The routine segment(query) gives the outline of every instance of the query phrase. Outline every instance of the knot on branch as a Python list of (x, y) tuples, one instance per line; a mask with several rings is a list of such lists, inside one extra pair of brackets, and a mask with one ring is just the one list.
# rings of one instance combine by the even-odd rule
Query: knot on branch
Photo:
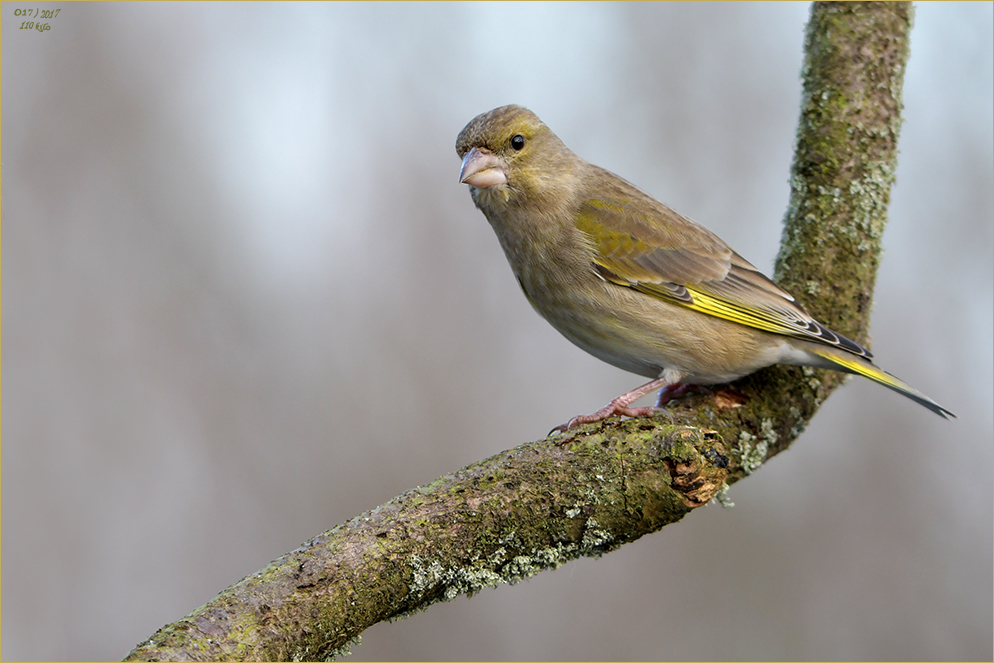
[(729, 456), (715, 430), (683, 428), (673, 433), (668, 441), (675, 444), (686, 442), (686, 448), (693, 453), (683, 454), (679, 457), (669, 458), (664, 461), (671, 477), (671, 488), (679, 495), (685, 506), (694, 508), (705, 504), (717, 495), (724, 485), (728, 476)]

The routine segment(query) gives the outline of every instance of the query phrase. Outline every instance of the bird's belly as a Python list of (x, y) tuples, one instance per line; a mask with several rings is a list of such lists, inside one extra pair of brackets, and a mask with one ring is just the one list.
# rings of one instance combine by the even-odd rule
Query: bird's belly
[(682, 374), (682, 382), (694, 384), (714, 384), (728, 382), (780, 361), (788, 347), (787, 340), (783, 337), (701, 313), (622, 287), (607, 283), (600, 284), (578, 293), (576, 288), (562, 293), (546, 292), (542, 298), (529, 297), (537, 311), (574, 344), (596, 357), (621, 369), (651, 378), (658, 377), (664, 369), (674, 369)]

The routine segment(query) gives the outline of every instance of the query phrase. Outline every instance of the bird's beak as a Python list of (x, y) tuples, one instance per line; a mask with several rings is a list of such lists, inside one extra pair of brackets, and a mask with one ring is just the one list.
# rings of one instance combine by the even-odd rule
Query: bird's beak
[(495, 155), (484, 148), (473, 147), (464, 157), (460, 174), (460, 182), (479, 188), (485, 188), (507, 183), (504, 162)]

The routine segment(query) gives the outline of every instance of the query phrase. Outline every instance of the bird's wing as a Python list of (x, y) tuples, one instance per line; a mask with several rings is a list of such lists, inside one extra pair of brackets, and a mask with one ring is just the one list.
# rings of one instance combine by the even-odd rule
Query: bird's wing
[(652, 219), (629, 203), (615, 199), (591, 199), (582, 204), (577, 217), (577, 227), (590, 238), (594, 268), (604, 280), (707, 314), (773, 333), (821, 342), (867, 358), (873, 356), (867, 349), (817, 323), (790, 295), (775, 284), (710, 231), (645, 195), (639, 202), (651, 202)]

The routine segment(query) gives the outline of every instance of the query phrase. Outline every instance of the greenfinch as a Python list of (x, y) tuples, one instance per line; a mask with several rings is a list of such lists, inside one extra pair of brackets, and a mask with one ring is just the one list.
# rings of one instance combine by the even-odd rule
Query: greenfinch
[[(456, 150), (462, 161), (460, 182), (468, 185), (473, 201), (492, 226), (524, 294), (536, 311), (574, 344), (609, 364), (652, 379), (647, 384), (620, 396), (596, 412), (576, 417), (553, 430), (564, 431), (575, 425), (617, 416), (647, 416), (691, 386), (726, 383), (775, 363), (808, 366), (859, 374), (901, 393), (943, 417), (956, 416), (920, 392), (873, 364), (869, 350), (818, 323), (788, 294), (706, 228), (672, 210), (617, 175), (589, 163), (574, 154), (532, 111), (510, 104), (482, 114), (470, 121), (457, 137)], [(637, 399), (659, 388), (657, 407), (630, 407)]]

